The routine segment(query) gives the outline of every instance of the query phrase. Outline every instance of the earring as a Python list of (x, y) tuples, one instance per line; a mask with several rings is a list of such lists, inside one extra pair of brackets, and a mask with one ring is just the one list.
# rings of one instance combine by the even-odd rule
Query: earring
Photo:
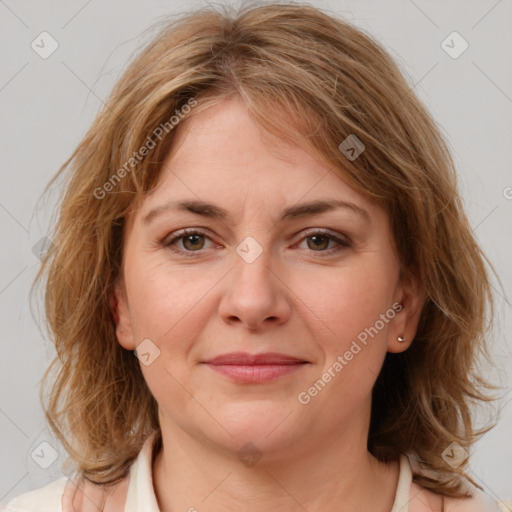
[(402, 342), (406, 342), (406, 338), (401, 336), (398, 336), (397, 339), (398, 341), (402, 343)]

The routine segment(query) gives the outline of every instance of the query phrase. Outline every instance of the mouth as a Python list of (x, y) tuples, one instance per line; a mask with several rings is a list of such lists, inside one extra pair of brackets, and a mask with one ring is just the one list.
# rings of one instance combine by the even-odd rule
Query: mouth
[(238, 383), (259, 383), (268, 382), (294, 373), (302, 369), (311, 362), (285, 354), (273, 353), (251, 354), (238, 352), (218, 356), (203, 363), (214, 371)]

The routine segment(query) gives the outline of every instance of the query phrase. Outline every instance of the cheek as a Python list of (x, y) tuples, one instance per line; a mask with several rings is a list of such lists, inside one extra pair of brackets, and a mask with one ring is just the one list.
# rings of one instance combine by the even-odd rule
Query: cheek
[[(301, 289), (299, 296), (308, 298), (306, 314), (309, 319), (308, 328), (317, 347), (317, 353), (322, 355), (316, 376), (303, 389), (302, 399), (309, 398), (320, 410), (330, 404), (339, 404), (336, 415), (344, 415), (348, 411), (353, 411), (361, 404), (366, 403), (383, 363), (387, 348), (387, 334), (388, 324), (381, 319), (391, 308), (393, 284), (391, 278), (392, 272), (383, 273), (380, 264), (373, 265), (349, 266), (325, 273), (317, 272), (312, 279), (295, 285)], [(394, 315), (389, 314), (386, 318), (389, 323)]]
[[(317, 342), (330, 352), (341, 350), (362, 332), (374, 325), (377, 320), (391, 308), (394, 289), (392, 269), (387, 269), (379, 259), (375, 258), (357, 265), (348, 265), (342, 268), (330, 269), (321, 268), (313, 273), (309, 273), (307, 280), (299, 276), (294, 280), (293, 289), (307, 307), (305, 311), (312, 324), (310, 327), (311, 331), (318, 334)], [(382, 331), (387, 331), (378, 323)]]
[[(391, 307), (395, 284), (394, 280), (395, 274), (394, 269), (381, 257), (377, 257), (378, 251), (367, 255), (367, 259), (361, 259), (355, 264), (323, 272), (321, 268), (310, 279), (295, 283), (301, 287), (300, 297), (308, 297), (309, 310), (307, 316), (310, 320), (309, 329), (317, 346), (317, 352), (322, 354), (316, 380), (304, 391), (313, 398), (317, 392), (316, 406), (329, 403), (344, 404), (343, 410), (352, 410), (370, 394), (385, 357), (387, 348), (387, 335), (389, 323), (395, 315)], [(387, 313), (386, 322), (381, 319)], [(307, 390), (311, 390), (311, 396)]]
[(139, 340), (149, 338), (162, 349), (168, 350), (175, 353), (184, 349), (198, 333), (206, 316), (204, 310), (207, 303), (207, 294), (215, 285), (218, 280), (212, 273), (187, 270), (182, 268), (172, 267), (160, 258), (142, 258), (133, 261), (131, 279), (127, 278), (127, 286), (131, 286), (131, 308), (133, 330)]
[(131, 301), (130, 305), (133, 331), (139, 342), (148, 338), (158, 347), (159, 355), (149, 366), (141, 365), (141, 370), (148, 387), (159, 404), (166, 404), (172, 396), (172, 410), (182, 411), (189, 406), (189, 397), (180, 383), (188, 382), (188, 365), (187, 358), (194, 345), (195, 340), (199, 339), (205, 320), (208, 316), (205, 309), (208, 303), (205, 294), (216, 284), (209, 273), (198, 280), (198, 272), (188, 272), (182, 269), (171, 269), (165, 262), (159, 261), (151, 262), (151, 258), (132, 260), (131, 281), (127, 275), (127, 285), (131, 286)]

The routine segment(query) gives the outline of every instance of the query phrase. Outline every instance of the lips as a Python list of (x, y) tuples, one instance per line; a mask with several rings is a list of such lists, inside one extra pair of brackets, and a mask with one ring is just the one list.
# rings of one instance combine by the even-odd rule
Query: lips
[(293, 373), (305, 367), (309, 362), (286, 354), (274, 353), (251, 354), (238, 352), (218, 356), (205, 362), (206, 365), (214, 371), (238, 383), (261, 383), (270, 381)]
[(252, 354), (240, 352), (235, 352), (218, 356), (205, 362), (208, 364), (217, 365), (242, 365), (246, 366), (261, 365), (280, 365), (306, 363), (307, 361), (291, 356), (285, 354), (275, 353)]

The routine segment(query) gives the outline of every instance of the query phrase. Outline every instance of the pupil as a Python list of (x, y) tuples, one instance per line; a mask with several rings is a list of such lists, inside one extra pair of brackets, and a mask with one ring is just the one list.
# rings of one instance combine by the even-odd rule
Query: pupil
[(202, 235), (198, 235), (197, 234), (193, 235), (190, 235), (185, 238), (185, 246), (187, 246), (187, 244), (191, 244), (192, 246), (192, 248), (197, 248), (197, 243), (199, 242)]
[[(316, 248), (325, 248), (325, 242), (327, 241), (328, 244), (327, 238), (323, 236), (313, 236), (309, 238), (313, 241), (313, 242)], [(323, 241), (324, 243), (321, 242)]]

